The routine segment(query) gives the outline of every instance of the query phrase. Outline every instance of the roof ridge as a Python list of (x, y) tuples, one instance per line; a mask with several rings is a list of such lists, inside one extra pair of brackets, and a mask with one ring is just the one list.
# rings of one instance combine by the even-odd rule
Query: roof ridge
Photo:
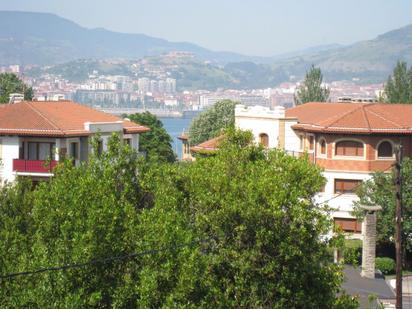
[(399, 128), (403, 128), (404, 127), (397, 124), (397, 123), (391, 120), (386, 118), (382, 115), (378, 113), (375, 111), (368, 109), (369, 112), (382, 119), (393, 124), (394, 126)]
[(46, 117), (36, 108), (28, 101), (27, 102), (28, 106), (41, 117), (47, 122), (51, 125), (56, 129), (64, 133), (64, 131), (59, 127), (51, 120)]
[(369, 130), (370, 132), (371, 130), (371, 128), (369, 120), (367, 116), (367, 114), (365, 110), (365, 106), (361, 106), (361, 107), (363, 114), (364, 117), (367, 124), (367, 126)]
[(344, 117), (345, 117), (353, 113), (363, 107), (361, 106), (356, 106), (358, 107), (354, 108), (347, 112), (343, 114), (334, 121), (328, 125), (324, 127), (327, 128), (328, 128), (332, 126)]

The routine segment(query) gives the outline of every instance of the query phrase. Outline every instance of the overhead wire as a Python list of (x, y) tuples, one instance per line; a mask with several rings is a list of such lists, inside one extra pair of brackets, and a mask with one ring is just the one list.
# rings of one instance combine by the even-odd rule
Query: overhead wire
[(86, 266), (100, 264), (106, 264), (111, 262), (122, 261), (146, 255), (151, 255), (182, 248), (187, 247), (207, 241), (208, 240), (197, 240), (189, 242), (168, 246), (157, 249), (150, 249), (139, 252), (137, 252), (121, 255), (105, 257), (103, 258), (90, 260), (85, 262), (68, 264), (56, 266), (46, 267), (28, 271), (17, 272), (0, 275), (0, 280), (9, 279), (14, 278), (20, 276), (27, 276), (42, 273), (54, 271), (60, 271), (70, 269), (86, 267)]

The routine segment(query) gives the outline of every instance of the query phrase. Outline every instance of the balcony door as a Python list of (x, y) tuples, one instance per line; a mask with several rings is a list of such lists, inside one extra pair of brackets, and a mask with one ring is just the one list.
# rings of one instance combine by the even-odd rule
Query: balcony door
[(43, 160), (54, 159), (55, 147), (55, 143), (37, 142), (28, 142), (28, 160)]

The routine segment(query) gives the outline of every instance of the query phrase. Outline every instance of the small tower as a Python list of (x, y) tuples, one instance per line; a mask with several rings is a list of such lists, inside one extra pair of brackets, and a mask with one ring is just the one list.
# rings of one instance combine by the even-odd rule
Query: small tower
[(376, 246), (376, 212), (382, 209), (381, 206), (360, 206), (365, 212), (363, 231), (362, 261), (362, 267), (361, 276), (366, 278), (375, 279), (375, 268)]

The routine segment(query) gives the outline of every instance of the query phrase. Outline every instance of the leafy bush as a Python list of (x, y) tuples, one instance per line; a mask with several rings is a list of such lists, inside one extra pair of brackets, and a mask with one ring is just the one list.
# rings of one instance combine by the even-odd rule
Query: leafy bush
[(376, 260), (375, 264), (377, 269), (379, 269), (382, 273), (386, 275), (389, 274), (393, 274), (395, 271), (396, 262), (391, 258), (387, 257), (377, 257)]
[(362, 251), (362, 241), (358, 240), (345, 240), (345, 242), (343, 252), (344, 263), (347, 264), (356, 266), (360, 264), (361, 255)]

